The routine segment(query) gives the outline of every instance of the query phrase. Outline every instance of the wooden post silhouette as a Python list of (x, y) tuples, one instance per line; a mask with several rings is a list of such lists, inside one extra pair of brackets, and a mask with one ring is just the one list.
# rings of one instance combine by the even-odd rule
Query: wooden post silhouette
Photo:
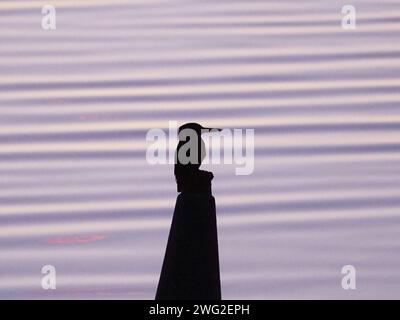
[[(221, 292), (219, 262), (217, 229), (215, 200), (211, 192), (211, 182), (214, 174), (199, 169), (201, 163), (205, 156), (204, 143), (200, 137), (203, 130), (210, 130), (192, 122), (179, 128), (180, 141), (177, 148), (175, 168), (175, 175), (179, 194), (177, 199), (164, 260), (156, 295), (156, 300), (221, 300)], [(179, 150), (187, 143), (192, 143), (182, 135), (185, 129), (194, 130), (198, 138), (195, 146), (189, 153), (198, 150), (197, 163), (192, 162), (183, 164), (179, 156)]]

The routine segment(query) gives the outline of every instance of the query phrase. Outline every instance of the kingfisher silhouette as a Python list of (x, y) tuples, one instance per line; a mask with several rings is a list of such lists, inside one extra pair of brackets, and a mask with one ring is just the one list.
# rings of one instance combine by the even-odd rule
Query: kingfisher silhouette
[(179, 141), (175, 156), (175, 164), (174, 171), (177, 187), (178, 195), (161, 273), (156, 295), (156, 300), (189, 300), (196, 299), (217, 300), (221, 299), (221, 293), (218, 246), (215, 200), (211, 191), (211, 181), (214, 177), (212, 173), (199, 168), (206, 155), (204, 142), (201, 138), (201, 133), (218, 131), (222, 129), (205, 128), (196, 123), (187, 123), (178, 129)]

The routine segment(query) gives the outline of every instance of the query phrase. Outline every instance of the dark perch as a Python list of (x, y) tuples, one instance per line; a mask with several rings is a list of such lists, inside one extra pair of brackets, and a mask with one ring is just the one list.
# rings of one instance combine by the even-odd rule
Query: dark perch
[[(199, 170), (200, 165), (205, 156), (204, 142), (198, 138), (198, 146), (199, 154), (198, 164), (181, 164), (178, 158), (175, 167), (175, 173), (179, 194), (177, 199), (163, 265), (156, 295), (156, 300), (221, 300), (221, 294), (217, 230), (215, 200), (211, 192), (211, 181), (214, 175), (210, 172)], [(200, 138), (202, 127), (197, 124), (187, 124), (179, 128), (180, 140), (177, 150), (189, 140), (182, 138), (181, 133), (183, 129), (193, 129)]]

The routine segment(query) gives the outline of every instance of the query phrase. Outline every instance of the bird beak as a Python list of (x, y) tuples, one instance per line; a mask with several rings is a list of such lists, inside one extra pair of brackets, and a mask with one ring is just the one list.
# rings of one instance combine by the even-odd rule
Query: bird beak
[(223, 130), (219, 128), (202, 128), (210, 132), (211, 133), (215, 132), (219, 132)]

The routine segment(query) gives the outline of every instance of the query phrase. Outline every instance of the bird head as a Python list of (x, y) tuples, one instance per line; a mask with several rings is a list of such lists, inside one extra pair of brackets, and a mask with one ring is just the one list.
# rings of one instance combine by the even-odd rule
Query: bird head
[(204, 127), (197, 123), (187, 123), (179, 127), (178, 132), (178, 134), (184, 130), (186, 129), (190, 129), (196, 132), (196, 133), (199, 137), (202, 133), (213, 131), (220, 131), (223, 129), (215, 128)]
[[(187, 123), (179, 127), (178, 131), (179, 139), (179, 143), (177, 149), (177, 154), (180, 148), (187, 143), (192, 143), (190, 142), (196, 143), (195, 148), (197, 155), (196, 167), (199, 167), (201, 163), (205, 157), (205, 144), (201, 136), (202, 133), (217, 131), (221, 131), (223, 129), (204, 127), (197, 123)], [(185, 155), (190, 155), (190, 151), (189, 149)], [(193, 132), (196, 137), (193, 138)], [(177, 163), (180, 162), (178, 158)], [(195, 140), (191, 140), (192, 138)]]

